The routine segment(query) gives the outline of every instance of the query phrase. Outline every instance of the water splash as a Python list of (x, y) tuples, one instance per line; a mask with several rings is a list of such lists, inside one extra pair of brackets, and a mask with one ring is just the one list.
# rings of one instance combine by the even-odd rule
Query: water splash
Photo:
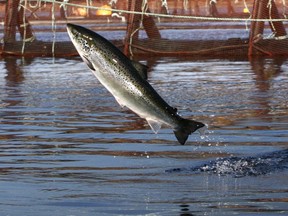
[(199, 135), (200, 133), (200, 138), (203, 139), (207, 138), (206, 137), (206, 131), (208, 130), (208, 126), (206, 123), (205, 126), (201, 128), (198, 129)]
[[(205, 126), (199, 129), (198, 130), (198, 131), (200, 135), (199, 137), (201, 138), (196, 141), (203, 143), (204, 144), (205, 144), (210, 147), (211, 146), (215, 146), (217, 147), (221, 145), (227, 146), (226, 145), (224, 142), (224, 139), (219, 136), (214, 136), (215, 131), (213, 130), (209, 130), (209, 127), (206, 123)], [(221, 151), (220, 148), (219, 151)]]
[(234, 156), (225, 158), (218, 158), (215, 160), (209, 161), (201, 165), (192, 167), (180, 168), (176, 168), (165, 171), (167, 172), (187, 172), (196, 173), (205, 172), (210, 174), (225, 175), (231, 175), (235, 177), (256, 176), (268, 174), (276, 171), (280, 171), (288, 168), (288, 149), (277, 151), (255, 156), (239, 157)]

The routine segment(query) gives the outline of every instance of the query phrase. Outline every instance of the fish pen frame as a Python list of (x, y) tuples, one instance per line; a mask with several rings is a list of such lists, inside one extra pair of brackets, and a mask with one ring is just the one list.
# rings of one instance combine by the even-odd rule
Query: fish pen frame
[[(169, 40), (162, 38), (161, 33), (155, 22), (157, 14), (152, 13), (146, 1), (142, 0), (129, 0), (126, 13), (127, 20), (126, 35), (124, 41), (118, 40), (111, 41), (115, 44), (128, 56), (137, 55), (184, 56), (204, 56), (208, 57), (237, 55), (242, 56), (267, 55), (271, 56), (278, 55), (288, 55), (288, 43), (287, 34), (283, 22), (287, 19), (282, 20), (274, 0), (254, 0), (251, 18), (243, 18), (251, 21), (251, 25), (249, 38), (245, 40), (238, 38), (233, 38), (226, 40)], [(3, 41), (0, 52), (2, 56), (6, 55), (27, 56), (42, 56), (65, 57), (78, 55), (70, 41), (56, 41), (48, 42), (37, 40), (33, 32), (33, 27), (30, 23), (24, 12), (25, 8), (21, 6), (20, 0), (7, 0), (5, 5), (4, 34)], [(212, 20), (220, 17), (217, 7), (217, 0), (210, 0), (209, 5), (209, 15), (206, 20)], [(264, 25), (264, 21), (268, 21), (274, 37), (271, 39), (263, 38)], [(65, 18), (65, 12), (63, 8), (69, 5), (68, 0), (64, 0), (60, 7), (60, 15)], [(163, 4), (161, 10), (167, 19), (170, 17), (176, 19), (178, 15), (169, 14)], [(144, 29), (149, 39), (139, 39), (139, 30)], [(195, 0), (194, 5), (196, 14), (200, 12), (198, 2), (201, 0)], [(47, 0), (51, 5), (51, 10), (54, 10), (54, 4), (59, 4), (59, 1)], [(228, 13), (234, 13), (233, 8), (228, 0)], [(18, 29), (21, 40), (16, 41), (16, 33)], [(177, 6), (178, 1), (174, 1), (174, 11)], [(87, 17), (91, 18), (92, 24), (94, 18), (90, 17), (88, 12)], [(105, 9), (108, 11), (113, 12), (113, 9)], [(67, 18), (62, 20), (65, 25)], [(55, 18), (51, 17), (53, 23)]]

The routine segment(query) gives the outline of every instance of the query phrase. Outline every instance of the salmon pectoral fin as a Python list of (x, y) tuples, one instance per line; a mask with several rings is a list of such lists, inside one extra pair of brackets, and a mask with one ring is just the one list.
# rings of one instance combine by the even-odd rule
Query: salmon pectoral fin
[(183, 145), (185, 144), (190, 134), (197, 130), (197, 129), (201, 128), (205, 126), (203, 123), (191, 120), (181, 118), (179, 127), (175, 128), (174, 133), (179, 143)]

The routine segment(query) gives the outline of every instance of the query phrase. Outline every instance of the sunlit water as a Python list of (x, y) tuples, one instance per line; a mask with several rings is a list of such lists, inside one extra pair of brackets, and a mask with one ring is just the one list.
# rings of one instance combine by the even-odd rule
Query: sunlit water
[(238, 60), (214, 59), (204, 60), (165, 58), (142, 59), (141, 62), (150, 65), (149, 81), (164, 99), (172, 106), (177, 108), (182, 116), (204, 122), (208, 127), (205, 135), (192, 134), (184, 146), (178, 144), (171, 129), (163, 128), (156, 136), (150, 129), (146, 122), (128, 110), (119, 106), (114, 99), (100, 84), (79, 58), (63, 59), (42, 58), (30, 59), (17, 59), (11, 58), (1, 59), (0, 66), (0, 203), (1, 215), (138, 215), (257, 215), (288, 214), (288, 91), (288, 61), (284, 59), (268, 59)]

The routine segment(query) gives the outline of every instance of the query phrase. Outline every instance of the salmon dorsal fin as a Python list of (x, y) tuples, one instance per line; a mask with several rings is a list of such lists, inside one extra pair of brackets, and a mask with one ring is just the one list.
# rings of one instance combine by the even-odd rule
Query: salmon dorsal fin
[(141, 77), (145, 80), (147, 80), (148, 76), (147, 77), (148, 70), (148, 66), (145, 65), (133, 60), (131, 60), (131, 63), (133, 66), (138, 72)]
[(149, 125), (155, 134), (159, 133), (158, 132), (161, 128), (161, 123), (159, 121), (152, 119), (150, 119), (146, 118), (147, 121)]

